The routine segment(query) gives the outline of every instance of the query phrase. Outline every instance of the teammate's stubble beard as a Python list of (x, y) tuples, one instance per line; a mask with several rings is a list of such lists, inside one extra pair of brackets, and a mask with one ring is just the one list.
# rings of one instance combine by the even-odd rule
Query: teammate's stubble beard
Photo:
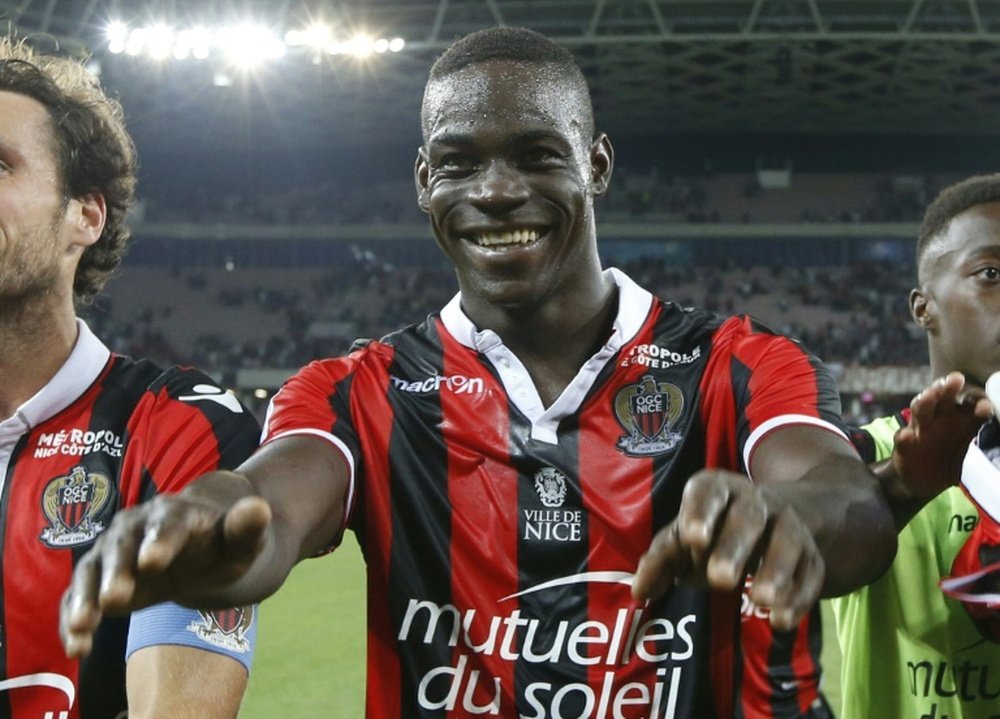
[(52, 304), (60, 297), (61, 259), (57, 246), (69, 201), (67, 197), (62, 201), (47, 226), (38, 227), (29, 237), (23, 237), (15, 243), (0, 247), (0, 329), (8, 336), (18, 330), (30, 332), (33, 326), (45, 327), (44, 319), (52, 310)]

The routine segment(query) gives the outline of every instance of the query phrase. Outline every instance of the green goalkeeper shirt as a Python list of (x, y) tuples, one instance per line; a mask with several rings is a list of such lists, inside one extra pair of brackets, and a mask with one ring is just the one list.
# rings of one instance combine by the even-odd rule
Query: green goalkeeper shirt
[[(937, 582), (951, 573), (953, 561), (979, 519), (976, 507), (957, 486), (934, 498), (899, 534), (898, 553), (889, 571), (875, 583), (832, 601), (842, 653), (842, 719), (1000, 719), (1000, 646), (983, 639), (960, 602), (944, 596)], [(878, 419), (863, 428), (874, 439), (875, 456), (865, 459), (877, 462), (890, 457), (894, 433), (901, 427), (901, 416)]]

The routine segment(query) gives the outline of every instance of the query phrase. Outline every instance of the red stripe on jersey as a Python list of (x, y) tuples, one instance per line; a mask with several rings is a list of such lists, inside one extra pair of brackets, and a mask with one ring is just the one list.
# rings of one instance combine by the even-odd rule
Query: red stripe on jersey
[[(437, 331), (443, 346), (443, 376), (484, 376), (485, 390), (476, 401), (453, 392), (441, 392), (440, 397), (443, 418), (442, 431), (447, 450), (448, 496), (452, 511), (450, 553), (452, 602), (458, 608), (499, 606), (504, 617), (518, 609), (518, 599), (509, 599), (498, 605), (498, 599), (518, 593), (518, 475), (509, 457), (509, 417), (507, 404), (493, 399), (504, 395), (504, 390), (494, 379), (483, 373), (477, 354), (459, 344), (438, 321)], [(497, 617), (480, 613), (462, 631), (463, 640), (458, 643), (453, 656), (454, 667), (463, 655), (469, 663), (460, 702), (448, 717), (466, 717), (473, 707), (483, 710), (498, 701), (497, 686), (505, 693), (499, 697), (500, 707), (514, 707), (515, 662), (502, 660), (500, 648), (505, 632)], [(494, 453), (483, 457), (468, 453), (468, 432), (474, 427), (477, 434), (486, 436), (476, 445), (494, 448)], [(468, 686), (473, 686), (472, 695), (465, 693)]]
[[(365, 402), (367, 422), (356, 424), (363, 453), (360, 469), (365, 475), (364, 511), (365, 515), (363, 543), (366, 548), (368, 633), (367, 644), (366, 717), (400, 717), (402, 710), (399, 688), (402, 681), (396, 634), (390, 614), (390, 603), (386, 600), (390, 578), (391, 548), (393, 539), (391, 483), (389, 477), (389, 448), (394, 416), (387, 399), (389, 375), (377, 378), (363, 398), (351, 396), (350, 403)], [(343, 373), (336, 377), (338, 381), (355, 369), (353, 363), (343, 363), (337, 368)], [(378, 367), (390, 366), (393, 348), (379, 344), (378, 351), (387, 353), (387, 360)]]
[[(21, 459), (7, 481), (19, 490), (9, 492), (8, 517), (17, 517), (17, 531), (8, 531), (4, 543), (3, 601), (5, 606), (6, 678), (13, 678), (42, 671), (67, 676), (78, 688), (79, 663), (64, 656), (58, 634), (58, 616), (62, 587), (48, 586), (70, 576), (73, 570), (73, 554), (69, 551), (39, 551), (39, 538), (50, 525), (38, 500), (43, 494), (47, 482), (67, 473), (80, 459), (75, 456), (58, 455), (44, 461), (46, 474), (40, 474), (29, 458)], [(67, 719), (77, 719), (79, 715), (79, 697), (74, 697), (72, 709), (63, 691), (54, 688), (7, 692), (14, 717), (44, 716), (48, 711), (57, 717), (69, 708)], [(87, 427), (91, 406), (89, 402), (81, 405), (87, 411), (67, 420)], [(27, 483), (38, 485), (29, 492)], [(47, 588), (40, 592), (40, 584)]]
[(197, 477), (218, 467), (220, 463), (219, 448), (215, 440), (211, 421), (195, 405), (171, 399), (165, 386), (156, 394), (146, 394), (137, 406), (127, 426), (129, 445), (122, 467), (120, 488), (124, 508), (141, 503), (142, 478), (148, 472), (159, 494), (175, 494)]
[[(746, 367), (756, 368), (766, 352), (769, 365), (780, 367), (780, 372), (765, 373), (755, 370), (751, 376), (750, 395), (745, 411), (749, 424), (748, 431), (752, 432), (761, 424), (768, 419), (792, 412), (814, 417), (820, 417), (818, 405), (819, 400), (815, 368), (801, 346), (783, 337), (779, 338), (767, 333), (758, 332), (747, 335), (734, 344), (732, 351), (734, 358)], [(795, 387), (799, 392), (797, 396), (790, 395), (788, 387)], [(752, 331), (750, 319), (744, 319), (744, 325)]]
[[(706, 466), (737, 470), (741, 468), (740, 442), (767, 419), (787, 413), (819, 417), (819, 394), (814, 366), (800, 346), (789, 340), (755, 330), (749, 317), (734, 317), (726, 321), (714, 335), (711, 355), (700, 385), (702, 416), (706, 418)], [(767, 616), (756, 616), (752, 610), (741, 618), (739, 634), (742, 658), (741, 708), (744, 719), (772, 719), (774, 692), (771, 664), (775, 638)], [(810, 618), (808, 614), (799, 627), (789, 660), (791, 670), (797, 681), (797, 702), (803, 712), (818, 695), (818, 669), (809, 640)], [(733, 390), (739, 383), (733, 372), (749, 368), (749, 396), (740, 398), (739, 406)], [(758, 366), (766, 353), (767, 363), (780, 368), (780, 372), (762, 372)], [(712, 671), (713, 678), (722, 676), (719, 671)], [(797, 395), (788, 394), (791, 387), (796, 389)], [(718, 696), (730, 696), (720, 691)], [(727, 647), (719, 647), (724, 654)]]
[(819, 695), (818, 686), (819, 668), (815, 659), (812, 654), (812, 649), (810, 644), (811, 620), (814, 614), (810, 613), (805, 616), (798, 628), (795, 639), (791, 660), (791, 664), (796, 682), (799, 688), (798, 695), (799, 711), (805, 713)]
[[(653, 459), (649, 457), (630, 457), (608, 450), (619, 441), (623, 431), (614, 414), (616, 395), (624, 385), (638, 381), (649, 370), (636, 362), (615, 375), (615, 381), (600, 384), (596, 393), (589, 397), (580, 414), (579, 439), (579, 478), (588, 524), (589, 550), (587, 568), (589, 572), (634, 572), (638, 560), (650, 545), (653, 534)], [(642, 660), (629, 646), (637, 630), (648, 618), (643, 616), (643, 603), (632, 600), (627, 587), (591, 582), (588, 592), (588, 619), (597, 625), (612, 628), (613, 634), (624, 638), (623, 646), (600, 646), (602, 660), (588, 667), (588, 682), (595, 696), (606, 702), (612, 697), (637, 700), (657, 684), (656, 664)], [(631, 344), (653, 343), (653, 329), (661, 305), (653, 304), (654, 310)], [(595, 716), (612, 716), (608, 707), (603, 714), (598, 706)], [(632, 465), (624, 472), (622, 463)]]
[[(327, 360), (313, 361), (285, 383), (289, 390), (285, 391), (284, 387), (273, 397), (264, 426), (264, 442), (306, 426), (331, 432), (337, 418), (331, 405), (331, 388), (336, 388), (342, 380), (356, 369), (356, 363), (349, 360), (337, 362)], [(288, 410), (292, 404), (294, 409)]]

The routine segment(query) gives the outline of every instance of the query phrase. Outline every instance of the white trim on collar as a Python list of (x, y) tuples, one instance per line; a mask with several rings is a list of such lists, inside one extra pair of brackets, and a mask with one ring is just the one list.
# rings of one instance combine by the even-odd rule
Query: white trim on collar
[[(619, 347), (634, 338), (648, 315), (653, 299), (652, 294), (638, 285), (622, 271), (612, 267), (604, 270), (603, 276), (612, 280), (619, 290), (618, 312), (614, 322), (612, 337), (618, 336)], [(440, 314), (443, 323), (448, 332), (459, 342), (468, 348), (483, 352), (493, 348), (502, 342), (492, 330), (478, 330), (461, 308), (461, 294), (457, 293), (445, 306)]]
[(653, 296), (616, 268), (604, 270), (604, 276), (612, 280), (619, 290), (618, 309), (611, 334), (604, 346), (582, 366), (575, 377), (550, 407), (544, 408), (536, 388), (523, 364), (503, 343), (500, 337), (492, 330), (478, 330), (461, 308), (460, 294), (456, 295), (443, 309), (440, 315), (445, 328), (461, 344), (484, 355), (495, 368), (512, 403), (532, 423), (531, 435), (533, 439), (551, 444), (558, 443), (557, 429), (560, 421), (578, 410), (600, 371), (619, 349), (638, 334), (652, 306)]
[(19, 408), (15, 414), (20, 416), (30, 427), (34, 427), (50, 418), (70, 405), (90, 387), (104, 369), (110, 356), (110, 350), (93, 333), (84, 321), (78, 318), (77, 322), (78, 334), (76, 342), (70, 356), (49, 382)]
[(1000, 471), (974, 441), (970, 446), (964, 460), (961, 479), (961, 483), (979, 506), (996, 521), (1000, 522)]

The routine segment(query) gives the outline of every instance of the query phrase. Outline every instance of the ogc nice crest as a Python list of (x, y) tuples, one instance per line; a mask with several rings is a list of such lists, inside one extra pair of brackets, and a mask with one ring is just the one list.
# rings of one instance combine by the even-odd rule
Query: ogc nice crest
[(240, 653), (246, 653), (250, 647), (247, 635), (251, 628), (253, 623), (255, 611), (253, 606), (247, 606), (221, 610), (209, 611), (199, 610), (200, 621), (192, 622), (187, 628), (206, 643)]
[(647, 456), (665, 453), (673, 450), (681, 442), (682, 434), (673, 429), (682, 414), (684, 403), (683, 393), (676, 385), (666, 382), (659, 382), (650, 374), (642, 376), (638, 383), (627, 385), (617, 392), (614, 402), (615, 416), (627, 433), (618, 440), (617, 448), (629, 456)]
[(42, 509), (49, 523), (40, 536), (41, 541), (51, 548), (62, 548), (84, 544), (93, 541), (104, 528), (104, 524), (96, 519), (107, 504), (111, 495), (111, 481), (106, 475), (96, 472), (89, 472), (81, 464), (72, 468), (67, 475), (54, 478), (47, 483), (42, 496)]

